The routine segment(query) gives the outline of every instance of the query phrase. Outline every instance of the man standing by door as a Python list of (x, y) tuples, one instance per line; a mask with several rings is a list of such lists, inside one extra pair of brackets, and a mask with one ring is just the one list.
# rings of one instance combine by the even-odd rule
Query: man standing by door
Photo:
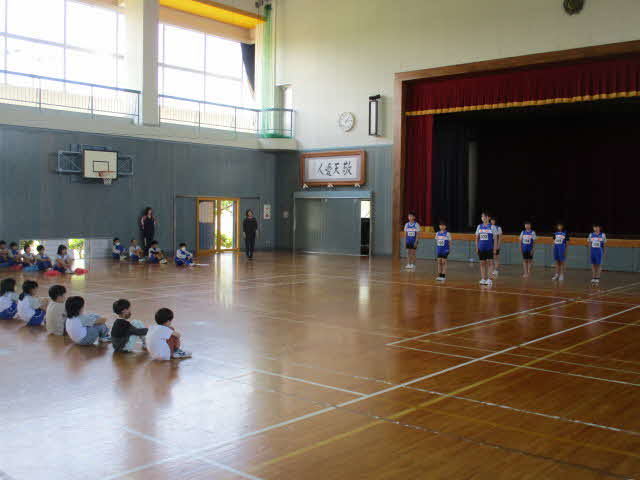
[(246, 254), (248, 259), (252, 260), (255, 246), (256, 237), (258, 232), (258, 224), (256, 219), (252, 210), (248, 209), (246, 213), (245, 219), (243, 221), (243, 235), (245, 239), (245, 244)]

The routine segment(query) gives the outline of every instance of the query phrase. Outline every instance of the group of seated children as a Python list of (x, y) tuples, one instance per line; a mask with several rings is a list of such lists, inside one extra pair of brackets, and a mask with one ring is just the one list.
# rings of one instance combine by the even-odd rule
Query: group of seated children
[(11, 242), (8, 249), (5, 241), (0, 241), (0, 267), (17, 267), (26, 272), (31, 272), (55, 270), (61, 273), (73, 273), (73, 258), (69, 255), (67, 246), (63, 245), (59, 245), (54, 261), (46, 254), (44, 245), (39, 245), (36, 249), (37, 253), (33, 254), (31, 245), (26, 245), (21, 253), (17, 242)]
[(25, 321), (28, 326), (39, 326), (45, 324), (49, 333), (62, 336), (66, 333), (75, 344), (84, 346), (111, 342), (115, 352), (133, 352), (136, 342), (141, 341), (143, 350), (148, 351), (153, 360), (163, 360), (189, 358), (192, 354), (180, 348), (181, 334), (172, 327), (173, 313), (169, 308), (160, 308), (155, 315), (156, 325), (149, 329), (140, 321), (131, 319), (131, 303), (125, 299), (120, 299), (113, 303), (113, 311), (117, 317), (110, 331), (107, 325), (107, 319), (99, 315), (85, 312), (85, 300), (79, 296), (66, 297), (66, 288), (61, 285), (54, 285), (49, 288), (49, 299), (37, 298), (38, 283), (32, 280), (26, 280), (22, 286), (22, 292), (19, 296), (15, 293), (16, 281), (12, 278), (6, 278), (0, 282), (0, 319), (5, 320), (16, 318)]
[[(127, 258), (133, 263), (166, 264), (168, 261), (159, 245), (157, 241), (152, 241), (146, 257), (143, 250), (138, 244), (136, 239), (132, 239), (127, 253), (125, 249), (121, 244), (119, 238), (113, 238), (112, 257), (115, 260), (126, 260)], [(186, 249), (186, 243), (181, 243), (175, 255), (175, 264), (178, 266), (193, 266), (193, 254)]]

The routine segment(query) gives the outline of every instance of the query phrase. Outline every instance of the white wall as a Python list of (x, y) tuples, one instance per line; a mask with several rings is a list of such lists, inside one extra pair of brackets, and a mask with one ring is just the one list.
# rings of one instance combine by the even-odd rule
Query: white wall
[[(392, 143), (392, 113), (393, 75), (397, 72), (580, 47), (640, 39), (640, 0), (587, 0), (584, 12), (570, 17), (562, 10), (562, 0), (321, 0), (277, 0), (276, 20), (277, 82), (293, 84), (294, 107), (297, 111), (296, 136), (301, 148), (306, 149)], [(367, 136), (368, 96), (378, 93), (384, 96), (384, 111), (381, 120), (384, 137), (376, 138)], [(357, 124), (351, 133), (341, 133), (337, 126), (338, 114), (344, 111), (355, 112)]]

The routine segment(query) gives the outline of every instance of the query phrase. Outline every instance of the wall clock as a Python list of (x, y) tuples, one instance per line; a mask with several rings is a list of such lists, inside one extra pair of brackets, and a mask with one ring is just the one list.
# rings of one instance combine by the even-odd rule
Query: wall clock
[(338, 125), (343, 132), (348, 132), (354, 128), (355, 122), (355, 117), (353, 113), (349, 112), (345, 112), (340, 115), (338, 121)]

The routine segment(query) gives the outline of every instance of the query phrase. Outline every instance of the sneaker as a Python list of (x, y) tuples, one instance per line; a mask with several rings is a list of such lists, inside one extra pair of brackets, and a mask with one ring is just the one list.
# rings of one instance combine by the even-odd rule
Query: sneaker
[(479, 284), (484, 285), (485, 285), (487, 281), (485, 279), (481, 279), (479, 282)]
[(487, 279), (485, 283), (485, 285), (490, 286), (492, 285), (492, 281), (491, 279)]
[(553, 281), (558, 280), (559, 280), (559, 275), (557, 274), (555, 274), (552, 278)]
[(560, 275), (558, 278), (559, 281), (563, 281), (564, 279), (564, 275)]
[(167, 260), (165, 259), (161, 259), (159, 263), (163, 264), (167, 264)]
[(444, 280), (441, 276), (437, 276), (435, 280), (440, 282)]
[(412, 267), (412, 265), (410, 264), (406, 264), (405, 269), (411, 269)]
[(73, 272), (74, 271), (70, 269), (67, 269), (64, 271), (68, 274), (72, 274)]
[(145, 259), (141, 258), (138, 260), (138, 263), (144, 263), (145, 261)]
[(105, 336), (107, 337), (100, 337), (99, 340), (100, 343), (108, 343), (112, 341), (110, 336)]
[(594, 284), (598, 284), (600, 283), (600, 279), (598, 278), (593, 280)]
[(179, 359), (190, 358), (191, 356), (191, 352), (185, 351), (180, 349), (176, 349), (171, 357), (175, 359)]

